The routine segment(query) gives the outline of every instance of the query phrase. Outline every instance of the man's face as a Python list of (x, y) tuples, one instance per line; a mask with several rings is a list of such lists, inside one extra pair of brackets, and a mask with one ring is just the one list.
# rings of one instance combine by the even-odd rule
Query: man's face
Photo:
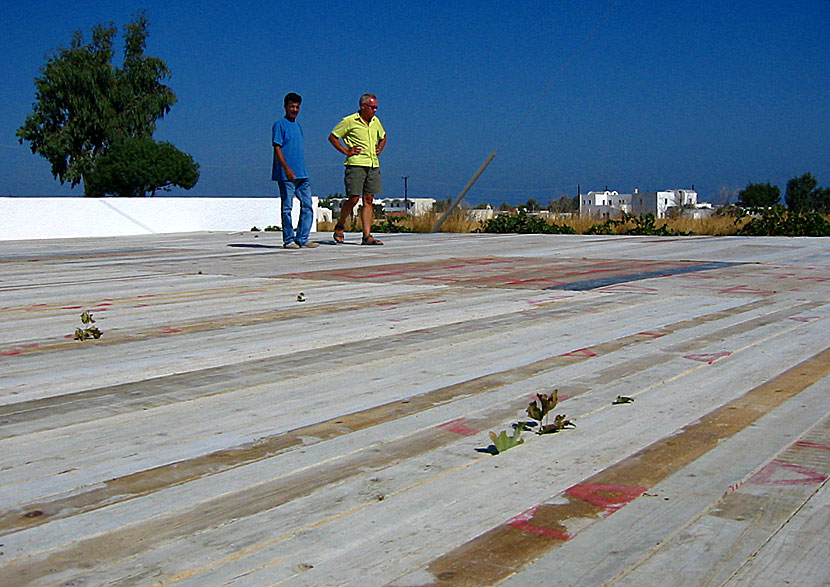
[(300, 102), (290, 102), (284, 106), (285, 110), (285, 116), (288, 120), (293, 122), (296, 118), (299, 113), (300, 109)]
[(361, 117), (365, 120), (371, 120), (374, 116), (378, 107), (377, 99), (371, 97), (368, 101), (360, 104), (360, 109)]

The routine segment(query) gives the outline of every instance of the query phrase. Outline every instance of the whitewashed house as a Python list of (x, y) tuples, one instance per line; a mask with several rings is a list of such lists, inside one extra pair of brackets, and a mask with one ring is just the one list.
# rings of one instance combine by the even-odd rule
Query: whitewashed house
[(631, 213), (631, 202), (632, 194), (621, 194), (614, 190), (606, 190), (602, 191), (591, 191), (586, 194), (579, 195), (580, 216), (589, 216), (602, 217), (606, 218), (619, 216), (623, 213)]
[(387, 198), (380, 200), (375, 199), (375, 202), (383, 204), (384, 213), (392, 213), (414, 215), (424, 214), (432, 211), (436, 199), (430, 198)]
[(633, 194), (620, 194), (616, 191), (592, 191), (579, 196), (580, 215), (602, 217), (606, 218), (619, 216), (623, 213), (638, 215), (651, 214), (660, 219), (665, 218), (670, 208), (683, 208), (683, 216), (698, 218), (710, 215), (714, 211), (710, 203), (698, 203), (696, 190), (684, 189), (665, 190), (650, 192), (641, 192), (636, 188)]

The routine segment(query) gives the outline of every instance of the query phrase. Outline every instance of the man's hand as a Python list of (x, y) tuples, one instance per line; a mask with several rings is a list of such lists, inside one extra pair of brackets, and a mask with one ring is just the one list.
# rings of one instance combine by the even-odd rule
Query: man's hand
[(293, 182), (295, 179), (295, 174), (291, 168), (286, 165), (284, 168), (286, 179)]

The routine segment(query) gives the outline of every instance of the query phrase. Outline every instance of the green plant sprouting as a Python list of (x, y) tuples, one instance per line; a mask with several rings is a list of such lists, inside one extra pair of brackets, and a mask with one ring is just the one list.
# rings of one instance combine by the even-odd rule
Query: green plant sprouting
[(493, 432), (488, 433), (496, 450), (496, 454), (503, 452), (525, 442), (520, 437), (523, 426), (517, 426), (514, 430), (513, 436), (508, 436), (506, 431), (502, 430), (498, 436)]
[(85, 328), (76, 328), (74, 335), (74, 340), (78, 340), (83, 341), (91, 338), (98, 339), (104, 334), (97, 326), (94, 326), (95, 322), (91, 313), (85, 310), (80, 316), (81, 321)]
[(615, 405), (629, 403), (633, 403), (634, 399), (630, 397), (626, 396), (618, 395), (612, 403), (612, 405)]
[(558, 390), (554, 390), (552, 394), (537, 394), (536, 399), (529, 403), (527, 410), (528, 416), (537, 421), (539, 425), (537, 430), (537, 434), (555, 433), (569, 427), (575, 428), (577, 426), (570, 420), (568, 420), (564, 414), (556, 415), (552, 424), (548, 424), (548, 415), (558, 403)]

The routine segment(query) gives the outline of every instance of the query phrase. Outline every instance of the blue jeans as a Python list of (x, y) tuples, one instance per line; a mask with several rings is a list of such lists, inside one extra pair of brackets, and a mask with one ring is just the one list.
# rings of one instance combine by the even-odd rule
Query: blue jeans
[[(313, 219), (312, 201), (309, 178), (300, 178), (293, 181), (278, 181), (280, 196), (282, 201), (281, 206), (282, 229), (284, 245), (295, 241), (298, 245), (305, 245), (308, 241)], [(295, 234), (291, 214), (295, 195), (300, 201), (301, 206), (298, 226)]]

